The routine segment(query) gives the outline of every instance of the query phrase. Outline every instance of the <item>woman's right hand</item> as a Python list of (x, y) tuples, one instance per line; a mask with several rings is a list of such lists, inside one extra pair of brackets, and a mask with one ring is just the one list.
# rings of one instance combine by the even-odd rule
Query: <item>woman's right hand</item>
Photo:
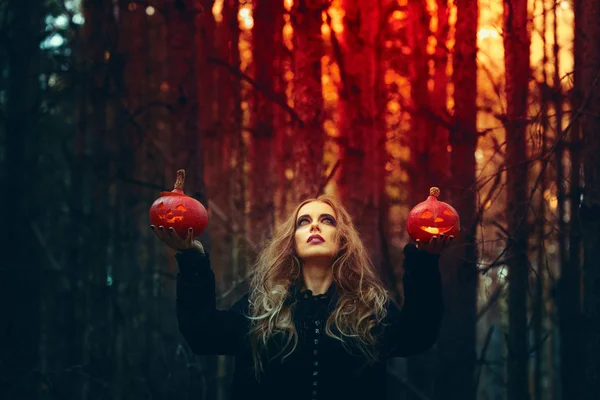
[(157, 237), (166, 244), (170, 247), (176, 250), (195, 249), (204, 254), (204, 249), (202, 245), (199, 241), (193, 239), (193, 230), (190, 226), (186, 239), (182, 239), (173, 228), (166, 228), (162, 226), (158, 226), (150, 225), (151, 228)]

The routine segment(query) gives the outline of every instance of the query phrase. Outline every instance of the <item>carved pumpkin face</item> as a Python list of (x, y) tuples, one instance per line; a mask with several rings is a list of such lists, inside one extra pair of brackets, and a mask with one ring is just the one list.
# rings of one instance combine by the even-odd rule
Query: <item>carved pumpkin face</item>
[(203, 205), (195, 199), (184, 194), (183, 187), (184, 174), (181, 169), (178, 173), (178, 177), (175, 188), (172, 192), (161, 192), (161, 196), (152, 204), (149, 214), (151, 223), (157, 227), (162, 225), (167, 229), (172, 227), (181, 238), (186, 238), (190, 227), (193, 229), (194, 238), (198, 236), (205, 230), (208, 223), (208, 217), (207, 212)]
[(457, 235), (460, 229), (460, 222), (458, 214), (454, 208), (448, 204), (437, 200), (440, 193), (439, 188), (431, 188), (428, 199), (420, 203), (411, 210), (408, 216), (407, 225), (407, 229), (410, 237), (414, 240), (419, 239), (421, 242), (428, 243), (432, 236), (438, 236), (443, 233), (446, 236)]

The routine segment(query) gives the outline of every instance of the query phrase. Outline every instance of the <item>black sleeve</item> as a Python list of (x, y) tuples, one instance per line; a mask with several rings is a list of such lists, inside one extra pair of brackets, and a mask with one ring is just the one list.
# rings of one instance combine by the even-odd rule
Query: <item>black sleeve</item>
[(431, 254), (416, 248), (414, 244), (410, 243), (405, 246), (404, 251), (405, 256), (404, 263), (405, 272), (404, 277), (404, 305), (401, 311), (393, 301), (388, 302), (388, 314), (384, 321), (382, 347), (382, 357), (405, 357), (417, 354), (431, 348), (437, 339), (439, 327), (444, 310), (441, 287), (441, 279), (439, 271), (439, 255)]
[(200, 355), (236, 355), (240, 353), (244, 345), (244, 341), (249, 328), (247, 316), (248, 295), (243, 296), (235, 305), (228, 310), (217, 310), (215, 296), (215, 277), (210, 265), (209, 255), (193, 249), (179, 251), (175, 256), (179, 266), (179, 272), (177, 278), (177, 291), (176, 304), (179, 329), (193, 351)]

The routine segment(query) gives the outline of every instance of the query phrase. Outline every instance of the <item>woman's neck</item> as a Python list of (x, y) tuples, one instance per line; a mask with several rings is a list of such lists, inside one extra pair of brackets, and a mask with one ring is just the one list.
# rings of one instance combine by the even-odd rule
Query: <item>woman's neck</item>
[(331, 272), (331, 268), (325, 268), (321, 266), (306, 264), (302, 267), (303, 277), (303, 286), (302, 290), (310, 289), (314, 296), (326, 293), (333, 281), (333, 277)]

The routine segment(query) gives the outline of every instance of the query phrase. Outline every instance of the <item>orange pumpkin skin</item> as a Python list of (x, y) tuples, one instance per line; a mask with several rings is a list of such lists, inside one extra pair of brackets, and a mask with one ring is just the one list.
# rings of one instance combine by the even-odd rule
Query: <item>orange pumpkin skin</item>
[(456, 237), (460, 230), (460, 219), (456, 210), (448, 204), (437, 200), (440, 193), (438, 188), (432, 187), (428, 198), (414, 207), (409, 213), (407, 221), (407, 228), (409, 236), (415, 241), (418, 239), (424, 243), (428, 243), (433, 236), (438, 236), (443, 233), (446, 237), (452, 235)]
[(187, 237), (189, 228), (192, 227), (194, 237), (197, 237), (205, 230), (208, 223), (208, 217), (206, 209), (200, 202), (193, 198), (186, 195), (183, 191), (183, 185), (185, 177), (185, 170), (177, 170), (177, 179), (174, 190), (170, 192), (161, 192), (161, 197), (155, 200), (149, 211), (149, 216), (151, 224), (157, 227), (163, 226), (167, 229), (172, 227), (183, 240)]

